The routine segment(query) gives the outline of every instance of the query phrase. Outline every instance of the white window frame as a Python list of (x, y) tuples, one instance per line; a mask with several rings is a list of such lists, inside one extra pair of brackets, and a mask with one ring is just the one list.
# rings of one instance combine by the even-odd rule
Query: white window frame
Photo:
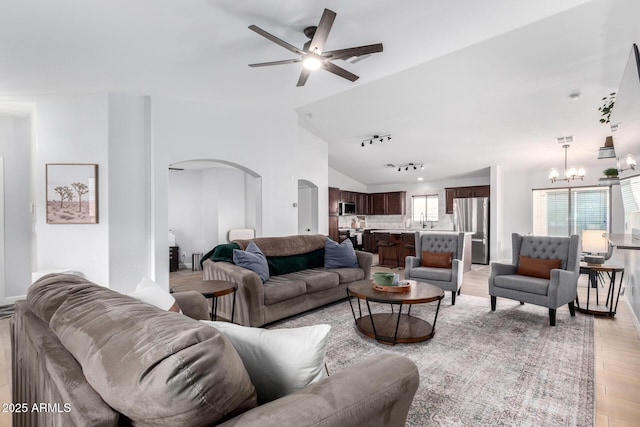
[(540, 212), (535, 212), (542, 207), (536, 203), (536, 192), (556, 191), (554, 192), (567, 191), (567, 209), (566, 228), (569, 234), (581, 234), (581, 230), (577, 230), (577, 210), (574, 205), (574, 194), (583, 191), (588, 191), (592, 189), (598, 189), (607, 191), (606, 198), (606, 226), (599, 225), (589, 226), (584, 229), (604, 229), (609, 233), (611, 229), (611, 186), (604, 187), (592, 186), (585, 186), (581, 187), (563, 187), (535, 189), (532, 190), (532, 228), (533, 234), (544, 235), (559, 236), (559, 234), (551, 234), (540, 232), (544, 228), (544, 224), (537, 224), (541, 215)]
[[(416, 195), (412, 196), (411, 213), (411, 221), (415, 224), (423, 224), (427, 222), (434, 222), (439, 221), (439, 196), (436, 194), (430, 194), (426, 195)], [(425, 208), (422, 207), (422, 202), (419, 206), (416, 201), (424, 199), (424, 204)]]

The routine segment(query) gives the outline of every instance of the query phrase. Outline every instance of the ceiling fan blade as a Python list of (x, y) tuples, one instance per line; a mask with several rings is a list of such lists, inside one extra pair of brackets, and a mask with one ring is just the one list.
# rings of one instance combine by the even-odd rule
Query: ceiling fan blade
[(294, 53), (301, 55), (305, 55), (305, 52), (298, 48), (288, 43), (269, 33), (254, 25), (248, 26), (248, 28), (275, 43)]
[(363, 56), (363, 55), (381, 52), (383, 51), (383, 47), (382, 43), (361, 46), (343, 49), (324, 52), (322, 56), (329, 59), (347, 59), (353, 57)]
[(309, 51), (321, 54), (336, 16), (336, 13), (328, 9), (325, 9), (316, 30), (309, 47)]
[(304, 86), (307, 80), (311, 73), (311, 70), (308, 69), (303, 67), (296, 86), (299, 87)]
[(328, 61), (324, 61), (321, 67), (328, 71), (353, 82), (360, 77), (342, 68)]
[(276, 61), (267, 62), (259, 63), (249, 64), (250, 67), (259, 67), (277, 65), (278, 65), (301, 62), (302, 61), (302, 58), (292, 59)]

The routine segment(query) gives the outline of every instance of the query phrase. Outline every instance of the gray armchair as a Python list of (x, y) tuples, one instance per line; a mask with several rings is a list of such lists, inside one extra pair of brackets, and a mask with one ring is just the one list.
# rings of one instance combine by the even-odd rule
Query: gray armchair
[[(527, 303), (548, 307), (550, 324), (555, 327), (556, 309), (564, 304), (568, 304), (571, 316), (575, 316), (574, 302), (576, 297), (580, 263), (581, 243), (578, 234), (567, 237), (523, 236), (513, 232), (512, 237), (513, 264), (492, 263), (490, 275), (488, 280), (492, 311), (496, 310), (497, 297), (501, 297), (516, 300), (522, 304)], [(517, 274), (520, 256), (524, 256), (544, 260), (561, 260), (560, 268), (552, 269), (550, 273), (550, 279), (545, 279)]]
[[(464, 233), (443, 232), (443, 233), (419, 231), (415, 233), (415, 246), (416, 256), (410, 256), (406, 257), (404, 278), (429, 283), (437, 286), (446, 291), (452, 291), (452, 305), (455, 305), (456, 292), (459, 296), (463, 278), (464, 252)], [(445, 268), (425, 267), (421, 266), (422, 251), (443, 253), (444, 252), (452, 252), (452, 263), (451, 268)]]

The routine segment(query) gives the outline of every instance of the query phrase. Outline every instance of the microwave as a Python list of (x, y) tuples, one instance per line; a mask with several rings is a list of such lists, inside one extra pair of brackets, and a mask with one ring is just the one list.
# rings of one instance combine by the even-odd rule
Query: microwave
[(355, 203), (349, 202), (340, 202), (339, 205), (339, 215), (355, 215), (356, 213), (356, 207)]

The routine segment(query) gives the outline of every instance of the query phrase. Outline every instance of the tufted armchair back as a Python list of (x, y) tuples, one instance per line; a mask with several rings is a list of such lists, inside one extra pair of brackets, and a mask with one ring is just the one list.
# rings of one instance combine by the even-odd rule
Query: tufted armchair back
[(562, 260), (561, 267), (562, 269), (575, 272), (579, 272), (579, 262), (581, 250), (580, 245), (580, 239), (578, 235), (573, 235), (569, 237), (528, 236), (523, 236), (513, 232), (512, 239), (513, 263), (518, 267), (519, 256), (525, 256), (540, 259), (558, 259)]
[(420, 258), (423, 251), (434, 252), (452, 252), (454, 260), (455, 259), (461, 260), (463, 256), (464, 244), (464, 233), (451, 233), (423, 232), (416, 232), (415, 241), (416, 257)]

